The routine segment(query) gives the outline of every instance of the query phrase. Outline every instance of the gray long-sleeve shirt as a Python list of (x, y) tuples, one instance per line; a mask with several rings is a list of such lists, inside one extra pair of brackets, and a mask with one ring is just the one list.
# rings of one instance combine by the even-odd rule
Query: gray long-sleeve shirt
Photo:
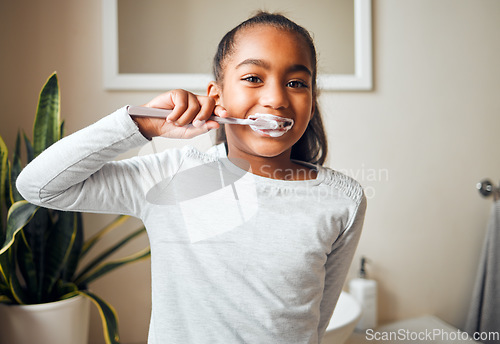
[(119, 154), (149, 142), (140, 133), (124, 107), (97, 122), (55, 143), (27, 166), (17, 180), (17, 188), (26, 200), (43, 207), (75, 211), (128, 214), (140, 218), (146, 226), (151, 247), (152, 281), (152, 308), (148, 344), (256, 343), (320, 343), (338, 298), (360, 236), (367, 202), (361, 186), (354, 180), (334, 170), (308, 164), (318, 172), (315, 179), (291, 181), (268, 178), (246, 172), (227, 160), (224, 145), (215, 146), (205, 153), (189, 147), (117, 161), (113, 161)]

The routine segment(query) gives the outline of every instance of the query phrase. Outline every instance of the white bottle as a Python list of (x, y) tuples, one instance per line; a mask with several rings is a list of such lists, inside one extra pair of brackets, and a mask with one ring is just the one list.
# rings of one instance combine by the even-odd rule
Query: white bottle
[(365, 266), (367, 259), (363, 256), (361, 259), (361, 264), (359, 274), (359, 278), (352, 279), (349, 283), (349, 293), (360, 303), (362, 310), (362, 315), (356, 326), (356, 331), (365, 331), (368, 329), (374, 329), (377, 325), (377, 285), (376, 281), (367, 278)]

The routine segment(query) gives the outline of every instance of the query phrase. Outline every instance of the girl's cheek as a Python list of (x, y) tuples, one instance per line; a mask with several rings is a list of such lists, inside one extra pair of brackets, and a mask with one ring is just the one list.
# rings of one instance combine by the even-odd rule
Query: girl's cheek
[(238, 97), (234, 97), (230, 99), (232, 100), (226, 102), (222, 105), (226, 110), (230, 116), (238, 117), (242, 117), (245, 113), (243, 109), (242, 103), (241, 99), (237, 98)]

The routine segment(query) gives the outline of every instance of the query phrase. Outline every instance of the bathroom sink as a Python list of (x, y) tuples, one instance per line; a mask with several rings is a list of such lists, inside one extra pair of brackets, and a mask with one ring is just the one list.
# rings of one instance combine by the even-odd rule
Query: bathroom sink
[(347, 292), (341, 292), (340, 296), (333, 314), (331, 318), (325, 334), (320, 344), (342, 344), (347, 340), (354, 330), (355, 327), (361, 316), (361, 307), (357, 301)]

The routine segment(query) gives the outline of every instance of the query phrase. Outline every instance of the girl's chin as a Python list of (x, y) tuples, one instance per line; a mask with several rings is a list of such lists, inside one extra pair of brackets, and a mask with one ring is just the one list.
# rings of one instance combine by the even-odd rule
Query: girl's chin
[(242, 148), (236, 150), (243, 150), (252, 155), (256, 156), (272, 158), (282, 154), (291, 148), (293, 144), (290, 140), (289, 133), (275, 137), (264, 131), (260, 132), (252, 131), (240, 136), (234, 136), (235, 142), (228, 135), (228, 144)]
[(292, 148), (282, 144), (270, 142), (264, 142), (256, 144), (252, 144), (248, 146), (249, 153), (256, 156), (268, 158), (273, 158), (281, 155), (285, 152)]

